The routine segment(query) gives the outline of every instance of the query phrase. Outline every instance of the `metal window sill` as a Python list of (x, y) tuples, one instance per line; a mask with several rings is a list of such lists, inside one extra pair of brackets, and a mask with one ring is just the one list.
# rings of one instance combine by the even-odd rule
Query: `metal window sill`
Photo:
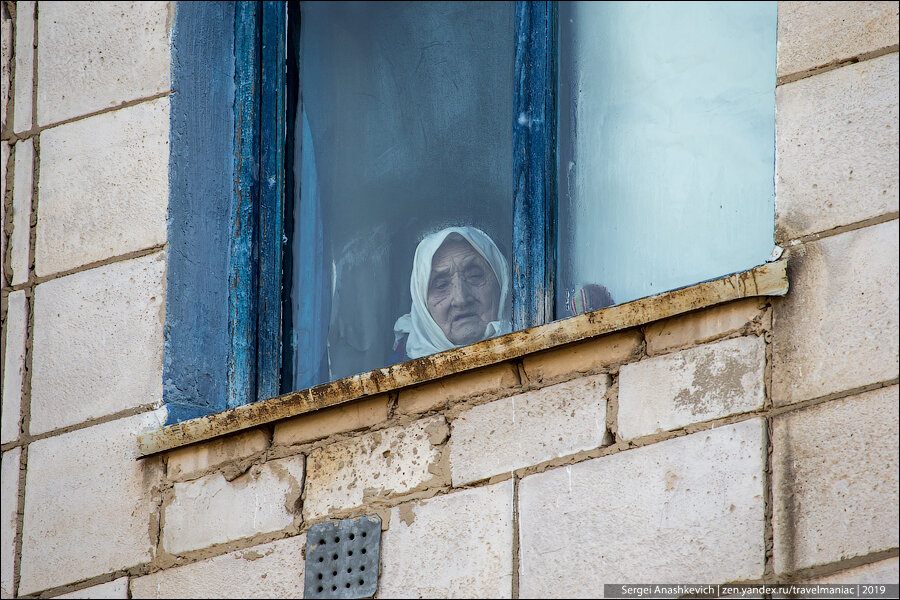
[(787, 260), (783, 259), (728, 276), (524, 330), (384, 368), (371, 371), (311, 388), (164, 427), (138, 437), (140, 456), (147, 456), (360, 399), (521, 357), (528, 354), (643, 325), (659, 320), (743, 298), (761, 296), (784, 296), (788, 291)]

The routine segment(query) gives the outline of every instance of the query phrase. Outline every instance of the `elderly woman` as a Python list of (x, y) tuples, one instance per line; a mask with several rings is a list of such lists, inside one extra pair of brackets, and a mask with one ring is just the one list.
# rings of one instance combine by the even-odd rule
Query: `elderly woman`
[(450, 227), (426, 236), (416, 249), (410, 283), (412, 306), (410, 311), (395, 322), (395, 361), (417, 358), (507, 333), (511, 330), (509, 318), (504, 315), (509, 293), (509, 277), (507, 261), (488, 235), (475, 227)]

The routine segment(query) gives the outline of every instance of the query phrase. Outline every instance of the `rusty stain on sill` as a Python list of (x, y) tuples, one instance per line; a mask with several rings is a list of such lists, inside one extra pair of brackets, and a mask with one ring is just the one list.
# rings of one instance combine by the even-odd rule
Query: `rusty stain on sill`
[(520, 357), (532, 353), (645, 324), (714, 305), (752, 296), (783, 296), (788, 292), (787, 261), (783, 259), (736, 274), (524, 330), (332, 382), (176, 424), (138, 436), (139, 455), (147, 456), (329, 407)]

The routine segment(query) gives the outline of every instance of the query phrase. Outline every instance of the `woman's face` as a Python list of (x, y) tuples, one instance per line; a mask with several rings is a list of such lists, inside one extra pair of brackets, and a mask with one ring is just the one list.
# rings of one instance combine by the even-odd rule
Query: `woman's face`
[(499, 282), (488, 262), (462, 237), (451, 233), (433, 256), (431, 273), (428, 287), (427, 306), (431, 315), (449, 340), (456, 345), (470, 344), (483, 339), (487, 325), (497, 319), (500, 291)]

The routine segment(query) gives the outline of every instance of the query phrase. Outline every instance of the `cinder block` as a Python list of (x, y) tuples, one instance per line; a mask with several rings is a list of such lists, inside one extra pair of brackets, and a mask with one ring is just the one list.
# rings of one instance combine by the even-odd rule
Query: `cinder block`
[(386, 420), (388, 415), (388, 395), (377, 396), (303, 415), (277, 423), (274, 427), (273, 443), (277, 445), (294, 445), (326, 437), (333, 434), (371, 427)]
[(308, 520), (326, 516), (330, 513), (353, 508), (375, 499), (404, 494), (415, 490), (446, 485), (449, 481), (449, 474), (442, 458), (441, 446), (447, 437), (448, 427), (443, 417), (433, 417), (375, 432), (313, 450), (309, 455), (308, 474), (303, 509), (304, 520)]
[(813, 2), (779, 2), (778, 13), (777, 75), (781, 77), (846, 60), (893, 45), (898, 44), (898, 6), (896, 2)]
[(765, 400), (765, 343), (761, 337), (750, 336), (724, 340), (625, 365), (620, 370), (618, 398), (618, 435), (626, 440), (695, 423), (762, 408)]
[(381, 557), (382, 571), (376, 598), (510, 598), (512, 591), (513, 501), (513, 483), (509, 480), (497, 484), (446, 494), (422, 502), (405, 504), (391, 510), (390, 528), (383, 534)]
[(897, 385), (779, 415), (775, 418), (772, 436), (773, 455), (774, 557), (776, 572), (783, 573), (898, 547), (898, 500), (898, 387)]
[(684, 315), (649, 324), (645, 329), (646, 351), (648, 355), (653, 356), (685, 347), (708, 342), (741, 331), (764, 313), (765, 300), (758, 298), (748, 298), (712, 307)]
[(21, 449), (17, 447), (3, 453), (0, 462), (0, 487), (2, 491), (0, 495), (0, 588), (3, 598), (11, 598), (16, 597), (14, 593), (14, 572), (15, 540), (17, 528), (17, 519), (19, 468)]
[(121, 577), (112, 581), (105, 583), (85, 588), (55, 597), (65, 599), (128, 599), (128, 577)]
[(36, 434), (128, 409), (161, 401), (164, 310), (164, 255), (158, 253), (135, 259), (111, 264), (42, 283), (35, 288), (33, 359), (30, 432)]
[(0, 442), (5, 443), (18, 439), (20, 431), (21, 407), (21, 394), (25, 365), (26, 336), (27, 322), (27, 309), (25, 291), (16, 291), (9, 294), (7, 314), (4, 326), (6, 337), (5, 354), (3, 358), (2, 421), (0, 425)]
[(155, 541), (156, 503), (153, 496), (162, 480), (161, 461), (157, 458), (137, 459), (136, 435), (161, 427), (165, 417), (162, 409), (35, 441), (29, 447), (22, 549), (22, 562), (19, 594), (24, 595), (141, 564), (152, 558)]
[(12, 219), (13, 231), (9, 238), (9, 261), (12, 272), (11, 284), (16, 285), (26, 282), (29, 276), (30, 258), (30, 222), (31, 216), (34, 158), (32, 138), (15, 144), (13, 191), (13, 210)]
[(174, 15), (170, 15), (169, 2), (49, 2), (41, 4), (39, 24), (37, 109), (40, 124), (45, 125), (118, 105), (124, 102), (149, 96), (169, 90), (170, 59), (169, 36)]
[(489, 394), (496, 394), (519, 386), (519, 379), (513, 364), (506, 363), (486, 367), (472, 371), (462, 373), (400, 391), (397, 406), (398, 412), (406, 414), (414, 414), (443, 409), (449, 404), (462, 399)]
[(172, 568), (134, 579), (131, 584), (132, 598), (301, 598), (303, 593), (305, 566), (303, 554), (306, 538), (304, 534), (253, 547), (176, 568)]
[(874, 563), (860, 566), (809, 581), (810, 584), (895, 584), (900, 583), (900, 559), (895, 557)]
[(602, 446), (606, 432), (606, 394), (610, 381), (609, 375), (601, 374), (547, 387), (477, 406), (461, 414), (453, 421), (450, 442), (451, 469), (453, 485), (458, 486), (562, 456)]
[(173, 499), (164, 507), (162, 533), (162, 546), (168, 553), (177, 554), (263, 533), (296, 528), (304, 477), (304, 457), (299, 455), (252, 466), (245, 474), (229, 482), (222, 473), (217, 473), (192, 481), (174, 484)]
[(763, 479), (765, 450), (762, 419), (754, 419), (555, 469), (521, 479), (518, 490), (520, 550), (520, 597), (600, 597), (605, 583), (691, 582), (721, 582), (758, 579), (763, 576), (765, 552)]
[(776, 238), (780, 243), (806, 235), (857, 222), (898, 210), (898, 94), (898, 56), (897, 52), (781, 86), (776, 90)]
[(97, 261), (158, 245), (166, 242), (166, 220), (168, 201), (168, 172), (169, 98), (163, 98), (49, 129), (41, 135), (40, 208), (38, 212), (35, 267), (37, 276), (45, 276)]
[(583, 342), (523, 357), (523, 367), (530, 382), (549, 382), (613, 365), (636, 357), (642, 344), (642, 336), (636, 329), (623, 332), (607, 335)]
[(167, 475), (169, 479), (178, 480), (192, 479), (207, 473), (211, 469), (227, 464), (240, 468), (240, 462), (263, 452), (268, 448), (269, 442), (267, 433), (261, 430), (255, 429), (178, 449), (167, 454), (166, 459)]
[(13, 128), (16, 133), (32, 129), (33, 113), (34, 61), (34, 18), (36, 1), (30, 0), (23, 0), (16, 3), (15, 67), (14, 96), (14, 113)]
[(780, 406), (892, 379), (898, 376), (898, 290), (898, 221), (888, 222), (811, 242), (791, 250), (789, 273), (791, 284), (790, 294), (774, 303), (773, 401)]

